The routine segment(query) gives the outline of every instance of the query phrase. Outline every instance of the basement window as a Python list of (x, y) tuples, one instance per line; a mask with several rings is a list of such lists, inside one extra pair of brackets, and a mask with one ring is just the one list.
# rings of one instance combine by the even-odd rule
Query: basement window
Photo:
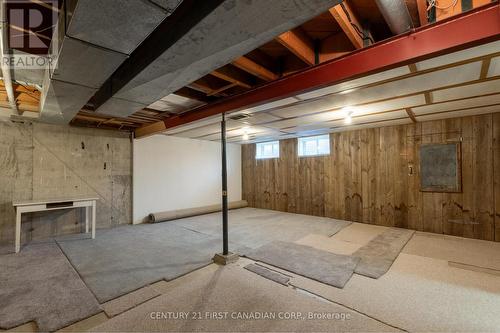
[(274, 141), (270, 142), (258, 143), (256, 145), (256, 159), (264, 159), (275, 158), (279, 158), (279, 141)]
[(329, 134), (325, 134), (327, 135), (323, 135), (307, 137), (298, 138), (298, 153), (299, 157), (329, 155), (330, 153), (330, 145)]

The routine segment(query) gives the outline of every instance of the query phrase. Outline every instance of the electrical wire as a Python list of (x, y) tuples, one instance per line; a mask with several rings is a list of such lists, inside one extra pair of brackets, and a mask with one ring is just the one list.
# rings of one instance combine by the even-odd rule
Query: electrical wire
[(428, 0), (429, 4), (428, 8), (427, 6), (427, 11), (428, 11), (433, 7), (437, 8), (435, 9), (445, 10), (456, 6), (458, 2), (458, 0), (454, 0), (447, 6), (441, 6), (437, 5), (437, 0)]
[(344, 4), (345, 3), (340, 3), (340, 5), (345, 14), (348, 19), (348, 20), (351, 25), (356, 31), (360, 37), (364, 40), (371, 40), (369, 41), (373, 44), (375, 43), (373, 39), (369, 36), (366, 36), (358, 26), (354, 23), (353, 22), (349, 13)]

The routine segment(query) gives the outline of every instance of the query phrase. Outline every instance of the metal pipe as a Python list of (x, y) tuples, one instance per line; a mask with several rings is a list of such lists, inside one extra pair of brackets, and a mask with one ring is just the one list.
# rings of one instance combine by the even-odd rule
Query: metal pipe
[(389, 27), (392, 32), (396, 35), (403, 33), (411, 29), (413, 25), (411, 17), (405, 2), (404, 0), (375, 0), (377, 5)]
[(225, 115), (223, 112), (222, 116), (221, 127), (221, 137), (222, 159), (222, 206), (223, 228), (223, 255), (228, 255), (229, 252), (228, 247), (228, 207), (227, 184), (227, 169), (226, 146), (226, 126)]
[[(6, 58), (5, 55), (10, 54), (9, 49), (8, 43), (7, 28), (8, 27), (6, 9), (6, 0), (0, 0), (0, 16), (1, 24), (0, 45), (1, 67), (2, 75), (8, 99), (10, 106), (15, 113), (15, 114), (19, 114), (13, 88), (12, 80), (11, 75), (11, 70), (9, 66), (10, 61), (5, 62)], [(9, 60), (9, 58), (6, 59)]]

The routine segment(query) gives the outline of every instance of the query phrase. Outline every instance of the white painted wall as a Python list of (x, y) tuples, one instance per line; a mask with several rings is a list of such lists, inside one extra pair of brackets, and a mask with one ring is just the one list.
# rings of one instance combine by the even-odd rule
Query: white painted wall
[[(141, 223), (149, 213), (204, 206), (221, 203), (221, 150), (220, 143), (161, 135), (155, 135), (150, 137), (134, 140), (133, 147), (133, 223)], [(227, 147), (228, 175), (228, 189), (229, 201), (241, 200), (241, 146), (228, 143)]]

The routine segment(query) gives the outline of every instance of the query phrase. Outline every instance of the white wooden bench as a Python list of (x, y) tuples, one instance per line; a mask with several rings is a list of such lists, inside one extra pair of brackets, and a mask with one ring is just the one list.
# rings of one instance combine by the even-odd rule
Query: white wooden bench
[(85, 232), (89, 233), (89, 224), (91, 224), (92, 230), (92, 238), (95, 238), (96, 220), (96, 203), (99, 198), (61, 198), (63, 199), (36, 200), (13, 202), (16, 212), (15, 244), (15, 251), (17, 254), (20, 250), (21, 244), (21, 214), (26, 213), (68, 209), (81, 208), (85, 208)]

